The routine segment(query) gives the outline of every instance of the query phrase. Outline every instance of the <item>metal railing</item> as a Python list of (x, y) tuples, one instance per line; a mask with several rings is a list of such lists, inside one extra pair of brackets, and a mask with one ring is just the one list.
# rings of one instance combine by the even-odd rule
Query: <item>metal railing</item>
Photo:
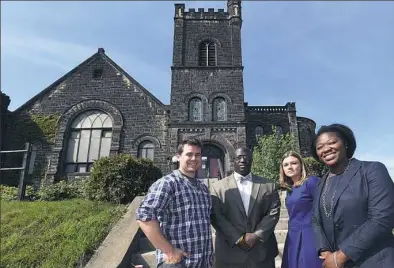
[(1, 151), (1, 154), (22, 153), (23, 153), (22, 167), (9, 167), (5, 168), (1, 167), (1, 171), (20, 170), (20, 176), (18, 188), (18, 200), (20, 201), (24, 199), (25, 195), (26, 187), (26, 183), (27, 177), (29, 173), (32, 173), (34, 164), (34, 154), (32, 158), (32, 146), (29, 142), (25, 144), (25, 149), (21, 150), (17, 150)]

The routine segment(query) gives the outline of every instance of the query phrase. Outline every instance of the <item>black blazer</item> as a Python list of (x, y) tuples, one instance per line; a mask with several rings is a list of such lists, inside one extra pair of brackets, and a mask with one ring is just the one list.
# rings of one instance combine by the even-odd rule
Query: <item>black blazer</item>
[[(327, 173), (319, 183), (315, 193), (317, 197), (314, 202), (312, 221), (313, 227), (316, 235), (318, 250), (328, 249), (332, 252), (341, 249), (351, 260), (346, 263), (346, 267), (374, 268), (390, 268), (394, 267), (394, 237), (393, 233), (394, 223), (394, 183), (389, 174), (385, 166), (379, 162), (370, 162), (353, 159), (347, 171), (342, 178), (338, 186), (334, 200), (333, 218), (333, 233), (328, 233), (323, 230), (321, 223), (321, 217), (324, 216), (324, 212), (320, 210), (320, 205), (322, 190), (328, 174)], [(330, 244), (327, 237), (330, 237), (334, 244)]]

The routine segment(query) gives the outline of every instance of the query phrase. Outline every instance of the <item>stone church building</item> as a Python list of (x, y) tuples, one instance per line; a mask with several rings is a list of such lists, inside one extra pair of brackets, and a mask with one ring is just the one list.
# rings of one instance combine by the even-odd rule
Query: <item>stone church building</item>
[(210, 178), (228, 174), (233, 168), (233, 158), (236, 147), (245, 145), (252, 147), (256, 142), (256, 137), (272, 132), (272, 125), (276, 126), (279, 132), (292, 133), (296, 139), (300, 150), (304, 156), (309, 156), (311, 139), (315, 129), (315, 122), (307, 118), (297, 116), (295, 103), (290, 102), (282, 106), (249, 106), (244, 99), (243, 70), (241, 42), (242, 15), (241, 0), (227, 0), (227, 11), (210, 9), (185, 9), (185, 4), (175, 4), (172, 74), (170, 104), (164, 104), (106, 55), (103, 48), (28, 101), (7, 117), (8, 122), (5, 146), (13, 149), (22, 147), (21, 139), (15, 139), (22, 134), (17, 126), (33, 118), (57, 115), (53, 135), (45, 135), (46, 128), (41, 126), (41, 135), (29, 134), (29, 130), (25, 130), (25, 140), (33, 143), (37, 151), (35, 165), (41, 173), (35, 175), (49, 182), (66, 177), (86, 176), (95, 160), (100, 157), (121, 153), (152, 159), (164, 172), (168, 172), (172, 166), (171, 160), (174, 155), (179, 141), (190, 136), (197, 136), (204, 143), (203, 154), (208, 169), (199, 171), (199, 177), (205, 177), (207, 171)]

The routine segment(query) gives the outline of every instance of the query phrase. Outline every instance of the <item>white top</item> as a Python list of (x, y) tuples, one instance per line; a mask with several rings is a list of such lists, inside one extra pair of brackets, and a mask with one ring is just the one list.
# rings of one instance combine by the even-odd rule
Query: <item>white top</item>
[(240, 193), (243, 204), (245, 209), (246, 215), (248, 215), (248, 212), (251, 194), (252, 188), (252, 176), (250, 172), (247, 176), (243, 176), (235, 172), (234, 171), (234, 175), (238, 189)]

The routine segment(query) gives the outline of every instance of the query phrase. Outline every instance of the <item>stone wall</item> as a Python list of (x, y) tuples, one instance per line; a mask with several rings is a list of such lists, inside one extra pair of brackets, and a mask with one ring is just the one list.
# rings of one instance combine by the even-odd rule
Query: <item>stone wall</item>
[(312, 141), (315, 137), (315, 133), (316, 123), (312, 120), (308, 118), (302, 117), (297, 117), (298, 127), (299, 131), (300, 151), (303, 156), (306, 157), (312, 156), (311, 153), (311, 149)]
[[(104, 54), (104, 50), (100, 48), (98, 52), (66, 76), (62, 78), (17, 110), (15, 114), (21, 120), (25, 120), (34, 115), (46, 116), (57, 113), (61, 116), (57, 126), (58, 130), (52, 144), (43, 137), (31, 137), (32, 142), (39, 145), (43, 158), (39, 157), (36, 164), (48, 168), (47, 180), (52, 181), (60, 177), (66, 176), (63, 171), (68, 126), (77, 115), (85, 110), (94, 109), (99, 109), (109, 114), (114, 122), (113, 135), (111, 147), (111, 153), (126, 153), (137, 156), (138, 147), (139, 143), (145, 140), (149, 140), (155, 143), (155, 161), (162, 169), (167, 169), (167, 150), (167, 136), (168, 114), (167, 107), (159, 101), (139, 84), (126, 74)], [(102, 75), (95, 78), (93, 74), (97, 70), (102, 70)], [(9, 137), (18, 136), (10, 130)], [(15, 141), (11, 141), (8, 146), (16, 146)], [(15, 122), (16, 125), (22, 122)]]

